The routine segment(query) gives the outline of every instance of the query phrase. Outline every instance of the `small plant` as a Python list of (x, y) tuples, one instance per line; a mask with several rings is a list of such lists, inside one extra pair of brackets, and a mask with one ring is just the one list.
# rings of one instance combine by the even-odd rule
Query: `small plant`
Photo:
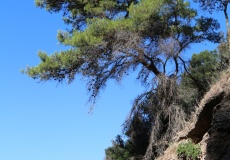
[(185, 160), (198, 160), (200, 155), (201, 155), (201, 150), (200, 145), (192, 143), (192, 142), (190, 139), (188, 142), (179, 144), (178, 148), (177, 149), (177, 154), (179, 158), (183, 158)]

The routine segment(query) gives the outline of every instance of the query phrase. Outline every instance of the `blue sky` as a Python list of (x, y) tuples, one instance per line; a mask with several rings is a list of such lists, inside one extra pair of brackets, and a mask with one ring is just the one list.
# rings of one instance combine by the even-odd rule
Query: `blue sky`
[[(86, 91), (85, 82), (81, 81), (81, 77), (77, 77), (76, 81), (69, 85), (52, 82), (40, 83), (21, 74), (20, 70), (28, 65), (35, 65), (40, 63), (36, 53), (40, 50), (50, 52), (59, 51), (64, 48), (59, 46), (56, 38), (57, 30), (63, 30), (67, 27), (63, 24), (60, 14), (50, 14), (43, 10), (35, 8), (33, 0), (13, 1), (5, 0), (1, 0), (0, 19), (1, 23), (0, 27), (1, 35), (0, 40), (1, 72), (0, 89), (0, 160), (103, 160), (104, 156), (104, 149), (111, 145), (111, 141), (117, 134), (121, 133), (121, 126), (130, 110), (132, 101), (143, 89), (138, 82), (136, 82), (133, 74), (126, 78), (121, 84), (117, 84), (113, 81), (109, 82), (108, 86), (100, 95), (92, 114), (88, 114), (90, 106), (86, 104), (88, 95)], [(187, 50), (186, 54), (196, 53), (207, 48), (214, 49), (215, 45), (203, 43), (199, 45), (191, 46), (191, 49)], [(221, 22), (224, 23), (223, 14), (219, 13), (216, 17), (221, 18)], [(225, 26), (223, 25), (223, 31)]]

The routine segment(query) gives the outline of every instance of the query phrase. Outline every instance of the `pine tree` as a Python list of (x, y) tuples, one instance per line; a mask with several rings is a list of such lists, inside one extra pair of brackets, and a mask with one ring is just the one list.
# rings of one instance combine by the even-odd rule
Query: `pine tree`
[[(183, 61), (181, 54), (189, 45), (207, 40), (214, 42), (218, 42), (220, 38), (216, 31), (219, 27), (218, 21), (209, 18), (201, 17), (197, 17), (197, 12), (189, 7), (189, 3), (182, 0), (144, 0), (140, 1), (112, 0), (105, 1), (103, 0), (87, 1), (77, 0), (78, 1), (66, 0), (36, 0), (37, 6), (44, 8), (51, 12), (56, 12), (63, 11), (65, 22), (73, 26), (70, 31), (60, 31), (58, 34), (58, 40), (64, 45), (72, 47), (68, 50), (54, 53), (49, 55), (45, 52), (39, 52), (40, 64), (34, 67), (29, 67), (23, 71), (31, 77), (42, 81), (53, 80), (61, 81), (67, 78), (69, 83), (73, 81), (76, 74), (81, 74), (88, 80), (88, 89), (91, 94), (90, 100), (93, 102), (101, 89), (105, 87), (108, 80), (112, 79), (119, 81), (131, 71), (139, 70), (139, 78), (143, 84), (149, 84), (151, 91), (156, 87), (155, 78), (159, 79), (166, 76), (171, 72), (176, 78), (179, 72), (180, 61)], [(171, 71), (167, 71), (167, 64), (172, 61)]]
[(27, 67), (23, 72), (33, 78), (42, 81), (56, 80), (61, 81), (67, 79), (70, 84), (73, 81), (76, 74), (82, 75), (87, 81), (88, 90), (91, 94), (89, 101), (94, 103), (101, 89), (105, 88), (108, 80), (112, 79), (119, 82), (124, 76), (128, 76), (130, 72), (138, 72), (138, 78), (146, 88), (146, 92), (138, 96), (132, 108), (131, 115), (136, 112), (147, 96), (156, 95), (157, 99), (156, 109), (154, 127), (151, 129), (150, 142), (144, 158), (147, 160), (153, 158), (153, 145), (160, 145), (159, 153), (161, 153), (176, 131), (180, 129), (180, 119), (182, 115), (179, 107), (175, 105), (177, 98), (177, 80), (180, 73), (180, 68), (186, 68), (185, 62), (182, 57), (182, 53), (191, 45), (195, 43), (199, 43), (206, 40), (216, 43), (220, 41), (220, 35), (217, 31), (220, 27), (218, 22), (212, 18), (198, 17), (197, 11), (191, 8), (189, 2), (182, 0), (96, 0), (36, 0), (37, 7), (45, 8), (50, 12), (57, 12), (62, 11), (65, 23), (73, 25), (71, 30), (58, 32), (58, 39), (62, 45), (70, 46), (70, 49), (49, 55), (45, 52), (39, 52), (39, 56), (41, 63), (33, 67)]

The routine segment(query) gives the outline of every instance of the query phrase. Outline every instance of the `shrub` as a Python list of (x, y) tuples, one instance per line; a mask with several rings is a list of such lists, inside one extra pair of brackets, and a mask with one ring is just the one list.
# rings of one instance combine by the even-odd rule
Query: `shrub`
[(188, 142), (179, 144), (179, 145), (177, 149), (177, 154), (179, 158), (182, 158), (186, 160), (198, 160), (200, 155), (201, 155), (201, 150), (200, 145), (192, 143), (192, 142), (190, 139)]

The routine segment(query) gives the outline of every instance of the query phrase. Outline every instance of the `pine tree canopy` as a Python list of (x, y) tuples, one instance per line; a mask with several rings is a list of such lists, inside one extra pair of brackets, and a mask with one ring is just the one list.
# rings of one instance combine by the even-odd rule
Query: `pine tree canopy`
[[(211, 18), (199, 17), (195, 9), (190, 8), (189, 2), (182, 0), (86, 0), (36, 0), (37, 7), (45, 8), (50, 12), (63, 12), (64, 21), (68, 24), (72, 24), (72, 29), (68, 31), (58, 31), (58, 40), (62, 44), (71, 48), (67, 50), (50, 54), (40, 51), (38, 55), (41, 61), (37, 66), (31, 67), (27, 67), (23, 72), (27, 74), (31, 77), (42, 81), (53, 80), (61, 81), (67, 78), (69, 83), (73, 81), (76, 74), (84, 75), (82, 76), (88, 80), (88, 89), (91, 94), (90, 100), (93, 102), (102, 88), (106, 86), (106, 82), (110, 79), (119, 81), (130, 72), (134, 71), (138, 71), (139, 73), (137, 78), (151, 90), (156, 86), (154, 79), (163, 75), (171, 75), (178, 76), (181, 67), (186, 67), (181, 55), (185, 49), (194, 43), (198, 43), (207, 40), (213, 42), (219, 42), (220, 38), (219, 32), (216, 31), (219, 29), (219, 23), (215, 20)], [(169, 63), (171, 67), (166, 67)]]

